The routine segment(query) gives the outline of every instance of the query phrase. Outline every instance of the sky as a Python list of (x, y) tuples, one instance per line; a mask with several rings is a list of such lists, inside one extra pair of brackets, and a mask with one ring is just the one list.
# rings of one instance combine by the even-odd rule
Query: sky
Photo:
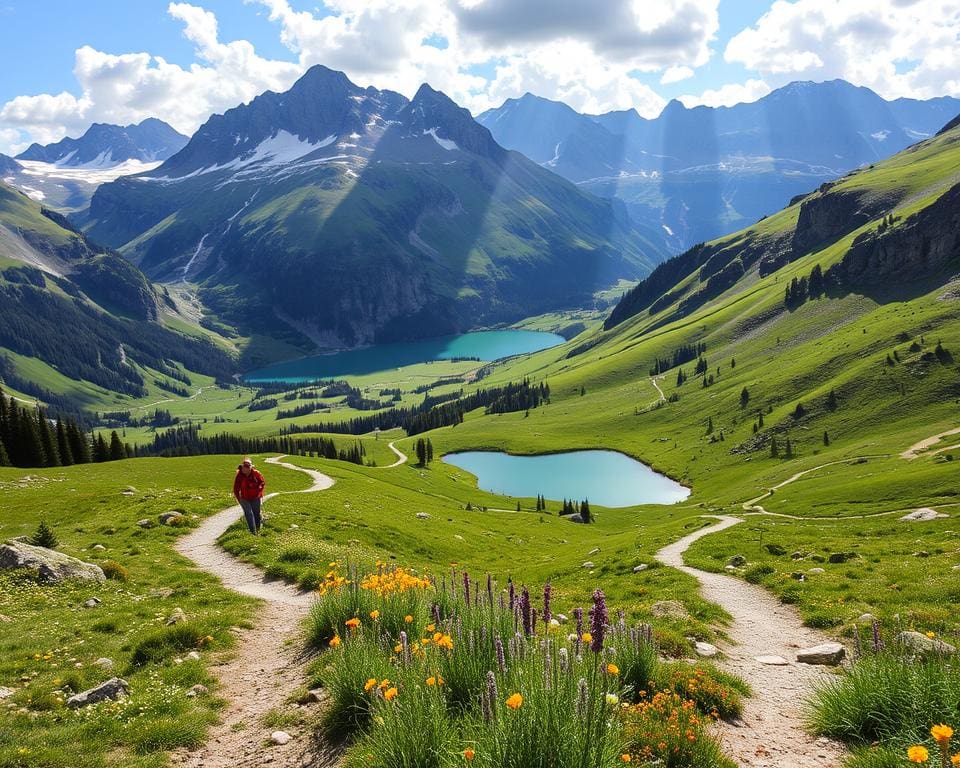
[(265, 90), (285, 91), (308, 67), (319, 63), (345, 72), (358, 85), (393, 89), (410, 97), (426, 81), (476, 114), (527, 92), (562, 101), (588, 114), (630, 108), (654, 118), (670, 100), (717, 106), (755, 100), (790, 81), (843, 79), (871, 88), (886, 98), (960, 95), (960, 0), (324, 0), (202, 0), (179, 2), (145, 0), (0, 0), (0, 153), (16, 154), (33, 142), (47, 143), (83, 133), (93, 121), (126, 124), (157, 116), (189, 136), (212, 114), (248, 101)]

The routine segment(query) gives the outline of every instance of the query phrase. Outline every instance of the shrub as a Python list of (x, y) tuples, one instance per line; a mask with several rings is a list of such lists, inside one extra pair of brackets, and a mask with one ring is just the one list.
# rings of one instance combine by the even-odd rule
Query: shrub
[(41, 521), (36, 531), (30, 538), (28, 542), (34, 546), (50, 549), (55, 549), (59, 546), (59, 542), (55, 535), (44, 520)]
[(111, 580), (126, 581), (129, 579), (129, 572), (124, 566), (114, 560), (109, 560), (102, 563), (100, 567), (103, 571), (106, 578)]
[(315, 557), (314, 553), (308, 548), (304, 546), (291, 546), (281, 550), (277, 556), (278, 562), (291, 563), (300, 563), (311, 562)]
[(159, 662), (179, 653), (200, 647), (208, 633), (205, 629), (195, 624), (188, 622), (165, 627), (145, 637), (134, 646), (131, 660), (131, 664), (135, 667), (143, 666), (149, 663)]
[(771, 564), (761, 563), (747, 568), (744, 572), (744, 579), (750, 583), (754, 584), (758, 584), (762, 581), (763, 577), (775, 573), (776, 569)]
[(860, 658), (843, 677), (826, 681), (817, 687), (808, 706), (807, 715), (810, 726), (818, 734), (834, 737), (852, 745), (862, 745), (879, 742), (887, 746), (914, 744), (926, 738), (930, 724), (955, 721), (960, 700), (960, 671), (955, 658), (937, 657), (926, 659), (909, 659), (890, 650)]

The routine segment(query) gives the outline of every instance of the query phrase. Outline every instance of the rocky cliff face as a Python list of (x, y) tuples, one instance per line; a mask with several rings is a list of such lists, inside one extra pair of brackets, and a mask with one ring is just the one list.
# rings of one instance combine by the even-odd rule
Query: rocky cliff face
[(878, 217), (892, 207), (892, 202), (876, 195), (846, 191), (831, 191), (831, 184), (820, 187), (820, 194), (808, 197), (802, 202), (792, 244), (793, 258), (798, 258), (818, 248), (829, 244)]
[(876, 231), (866, 233), (856, 238), (851, 248), (841, 261), (829, 270), (828, 275), (845, 287), (888, 284), (896, 280), (910, 281), (937, 273), (960, 264), (960, 184), (952, 187), (935, 202), (904, 221), (897, 221), (882, 232)]

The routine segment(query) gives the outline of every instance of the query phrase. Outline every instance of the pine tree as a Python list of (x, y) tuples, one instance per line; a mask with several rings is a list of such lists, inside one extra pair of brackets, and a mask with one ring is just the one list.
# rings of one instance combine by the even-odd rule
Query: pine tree
[(779, 457), (779, 447), (775, 436), (771, 437), (770, 451), (770, 455), (773, 459)]
[(749, 404), (750, 394), (747, 387), (743, 387), (743, 388), (740, 394), (740, 404), (741, 408), (745, 408)]
[(520, 512), (521, 510), (521, 506), (520, 501), (517, 501), (516, 506), (516, 512)]
[(59, 543), (55, 535), (43, 519), (42, 519), (36, 531), (30, 538), (28, 542), (34, 546), (50, 549), (56, 549)]
[(760, 428), (763, 428), (764, 424), (764, 416), (762, 410), (758, 411), (758, 424)]
[(835, 411), (838, 406), (838, 400), (835, 391), (831, 389), (827, 397), (827, 403), (826, 401), (827, 408), (831, 411)]
[(92, 455), (93, 461), (96, 462), (101, 463), (109, 460), (109, 448), (102, 434), (97, 434), (93, 442)]
[(791, 442), (788, 436), (785, 443), (785, 458), (793, 458), (793, 450)]
[(735, 368), (736, 364), (736, 362), (734, 358), (731, 358), (730, 364), (731, 368)]
[(36, 419), (32, 417), (26, 409), (19, 409), (19, 428), (17, 437), (22, 453), (20, 466), (31, 467), (41, 467), (46, 466), (46, 459)]
[(82, 431), (79, 426), (75, 421), (69, 420), (66, 426), (67, 437), (70, 448), (70, 452), (74, 462), (78, 464), (91, 462), (91, 458), (90, 443), (87, 437)]
[(827, 431), (824, 431), (823, 436), (823, 445), (825, 446), (829, 446), (830, 444), (830, 439)]
[(119, 436), (115, 430), (111, 432), (109, 448), (109, 461), (118, 460), (126, 458), (127, 455), (125, 447), (121, 441)]
[(11, 463), (2, 438), (0, 438), (0, 466), (10, 466)]
[(45, 458), (45, 466), (60, 466), (61, 462), (58, 454), (55, 434), (52, 430), (46, 414), (42, 409), (38, 407), (35, 414), (37, 421), (37, 428)]
[(585, 395), (586, 394), (586, 390), (584, 386), (581, 386), (580, 393), (580, 395), (581, 397)]
[(793, 418), (798, 420), (802, 418), (806, 413), (805, 409), (799, 401), (793, 413)]
[(428, 437), (426, 443), (426, 457), (427, 463), (432, 463), (434, 456), (434, 451), (433, 447), (432, 442)]
[(74, 462), (70, 448), (70, 445), (67, 436), (66, 426), (62, 417), (57, 419), (56, 436), (57, 452), (60, 458), (62, 465), (67, 466), (72, 465)]
[(706, 435), (710, 435), (713, 433), (714, 427), (712, 419), (712, 416), (708, 418), (706, 430)]
[(584, 499), (580, 506), (580, 515), (583, 522), (588, 524), (592, 522), (592, 512), (591, 512), (588, 500)]

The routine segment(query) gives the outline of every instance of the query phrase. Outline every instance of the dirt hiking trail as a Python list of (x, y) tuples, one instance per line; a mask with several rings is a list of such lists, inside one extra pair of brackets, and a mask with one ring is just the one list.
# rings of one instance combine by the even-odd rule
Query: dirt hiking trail
[[(743, 719), (735, 724), (720, 723), (719, 729), (725, 752), (741, 766), (752, 768), (838, 768), (845, 753), (843, 746), (828, 739), (810, 737), (803, 728), (802, 704), (817, 682), (830, 674), (823, 668), (795, 662), (797, 650), (829, 641), (828, 637), (803, 626), (798, 613), (763, 589), (731, 576), (706, 572), (684, 565), (683, 555), (691, 544), (704, 536), (724, 530), (744, 521), (739, 517), (717, 516), (717, 523), (697, 531), (659, 550), (655, 556), (660, 562), (695, 577), (700, 582), (702, 597), (723, 607), (734, 619), (726, 631), (732, 642), (721, 647), (726, 656), (721, 665), (745, 679), (754, 693), (745, 699)], [(789, 663), (781, 666), (761, 663), (755, 659), (761, 656), (780, 656)]]
[[(261, 722), (265, 714), (284, 705), (289, 696), (305, 684), (303, 646), (300, 640), (301, 625), (313, 601), (313, 597), (281, 582), (267, 581), (259, 569), (235, 559), (217, 545), (217, 540), (242, 514), (240, 506), (232, 506), (202, 521), (200, 527), (175, 542), (175, 550), (192, 560), (200, 568), (218, 577), (227, 588), (264, 601), (250, 617), (252, 628), (238, 631), (234, 651), (211, 669), (221, 683), (215, 694), (228, 702), (221, 713), (221, 721), (209, 730), (207, 743), (198, 750), (177, 752), (173, 764), (189, 768), (251, 768), (268, 765), (274, 768), (321, 768), (336, 762), (310, 734), (289, 726), (281, 727), (295, 738), (284, 746), (268, 744), (272, 730)], [(328, 475), (282, 462), (280, 457), (266, 460), (270, 464), (307, 473), (313, 481), (308, 489), (289, 493), (309, 493), (329, 489), (335, 482)], [(265, 501), (279, 494), (265, 495)]]

